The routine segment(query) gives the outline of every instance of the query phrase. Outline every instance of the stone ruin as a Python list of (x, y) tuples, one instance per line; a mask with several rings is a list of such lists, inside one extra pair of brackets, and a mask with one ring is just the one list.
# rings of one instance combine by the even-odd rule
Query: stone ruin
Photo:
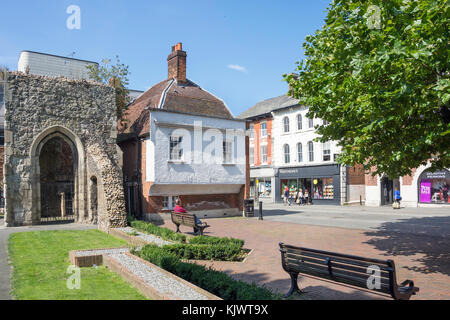
[(5, 101), (5, 144), (4, 173), (5, 219), (6, 226), (35, 225), (45, 221), (72, 219), (79, 223), (98, 224), (99, 229), (106, 230), (110, 228), (126, 226), (126, 214), (121, 165), (121, 153), (116, 144), (117, 124), (115, 93), (113, 88), (95, 82), (45, 77), (14, 72), (7, 74)]

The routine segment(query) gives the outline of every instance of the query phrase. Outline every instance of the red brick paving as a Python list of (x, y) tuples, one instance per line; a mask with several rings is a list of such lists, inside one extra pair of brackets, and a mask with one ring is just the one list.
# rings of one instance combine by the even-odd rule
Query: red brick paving
[[(431, 238), (415, 237), (410, 234), (404, 236), (411, 251), (400, 250), (396, 251), (404, 235), (398, 235), (392, 240), (388, 234), (378, 234), (370, 231), (286, 223), (282, 222), (266, 221), (236, 217), (236, 218), (207, 219), (208, 224), (212, 227), (205, 229), (205, 235), (234, 237), (245, 240), (245, 248), (254, 249), (245, 262), (201, 262), (203, 264), (225, 272), (236, 278), (250, 283), (254, 282), (260, 285), (264, 285), (283, 294), (289, 290), (290, 282), (288, 274), (282, 269), (278, 243), (283, 242), (295, 245), (368, 257), (384, 259), (393, 259), (396, 264), (399, 283), (407, 279), (412, 280), (421, 291), (411, 299), (450, 299), (450, 262), (448, 258), (450, 250), (450, 243), (448, 239), (442, 238), (438, 240)], [(333, 284), (329, 282), (299, 275), (299, 286), (307, 292), (294, 298), (299, 299), (386, 299), (383, 296), (355, 289), (347, 286)], [(415, 252), (415, 243), (420, 247), (424, 241), (431, 253), (419, 249)], [(169, 219), (163, 225), (173, 230), (177, 229)], [(181, 230), (185, 233), (192, 233), (192, 229), (182, 226)], [(387, 248), (381, 249), (374, 247), (379, 243)], [(433, 251), (433, 242), (437, 247)]]

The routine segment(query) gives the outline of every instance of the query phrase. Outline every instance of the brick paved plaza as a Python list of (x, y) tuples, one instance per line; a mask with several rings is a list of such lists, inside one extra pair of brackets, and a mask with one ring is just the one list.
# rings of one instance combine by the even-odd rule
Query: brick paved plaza
[[(408, 217), (398, 220), (393, 220), (372, 228), (359, 229), (306, 224), (270, 220), (275, 216), (266, 216), (262, 222), (255, 218), (244, 218), (238, 217), (205, 220), (211, 227), (206, 229), (205, 235), (229, 236), (246, 240), (245, 247), (254, 250), (245, 262), (200, 262), (223, 271), (238, 279), (263, 285), (279, 291), (284, 294), (289, 290), (290, 282), (288, 274), (282, 269), (278, 247), (279, 242), (318, 249), (382, 259), (393, 259), (397, 265), (398, 283), (410, 278), (421, 291), (411, 299), (450, 299), (450, 239), (447, 229), (450, 219), (445, 210), (430, 211), (430, 217), (419, 215), (413, 211), (399, 211), (398, 215)], [(365, 292), (341, 285), (335, 285), (325, 281), (299, 276), (299, 286), (307, 292), (300, 296), (294, 296), (298, 299), (386, 299), (383, 296)], [(357, 209), (337, 207), (321, 208), (325, 211), (347, 211), (355, 213)], [(380, 211), (368, 209), (372, 218), (384, 214)], [(176, 230), (170, 220), (166, 220), (163, 226)], [(193, 233), (191, 228), (181, 227), (182, 232)], [(307, 211), (311, 215), (317, 207)], [(276, 210), (272, 206), (271, 211)]]

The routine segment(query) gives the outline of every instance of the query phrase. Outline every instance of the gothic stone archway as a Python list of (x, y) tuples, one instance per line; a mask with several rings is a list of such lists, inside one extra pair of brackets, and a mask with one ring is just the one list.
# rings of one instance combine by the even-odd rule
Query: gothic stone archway
[[(34, 224), (42, 222), (65, 220), (73, 220), (79, 222), (83, 222), (86, 215), (84, 211), (85, 192), (84, 173), (85, 163), (83, 147), (80, 139), (68, 129), (60, 126), (54, 126), (43, 131), (35, 140), (31, 149), (30, 157), (32, 168), (32, 220)], [(60, 207), (64, 205), (64, 209)]]

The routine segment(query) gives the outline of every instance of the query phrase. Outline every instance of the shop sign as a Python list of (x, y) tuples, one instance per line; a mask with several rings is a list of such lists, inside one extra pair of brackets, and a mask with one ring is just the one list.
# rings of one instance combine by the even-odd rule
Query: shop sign
[(450, 171), (446, 170), (442, 170), (444, 171), (438, 171), (434, 172), (428, 171), (424, 172), (423, 179), (450, 179)]

